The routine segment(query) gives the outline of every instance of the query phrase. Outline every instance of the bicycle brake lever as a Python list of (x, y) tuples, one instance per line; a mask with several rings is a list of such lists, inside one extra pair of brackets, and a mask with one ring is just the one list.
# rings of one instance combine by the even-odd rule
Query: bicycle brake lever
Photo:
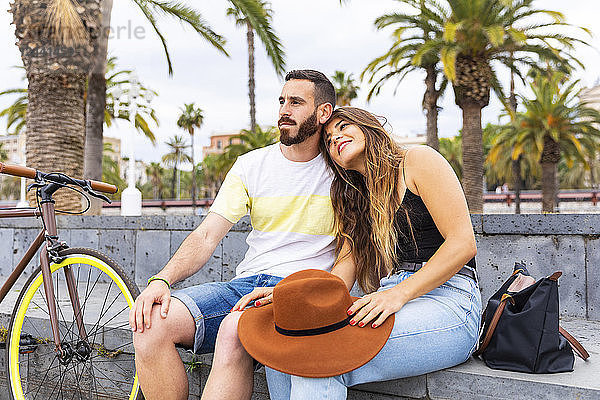
[(44, 186), (44, 184), (37, 182), (35, 182), (28, 185), (27, 186), (27, 192), (34, 188), (40, 188)]
[(97, 193), (91, 190), (87, 192), (92, 196), (100, 199), (110, 204), (112, 203), (110, 199), (104, 195)]
[(83, 187), (86, 192), (90, 195), (94, 197), (98, 198), (108, 203), (109, 204), (113, 203), (112, 202), (109, 198), (104, 195), (95, 192), (92, 188), (90, 184), (90, 180), (86, 181), (86, 185)]

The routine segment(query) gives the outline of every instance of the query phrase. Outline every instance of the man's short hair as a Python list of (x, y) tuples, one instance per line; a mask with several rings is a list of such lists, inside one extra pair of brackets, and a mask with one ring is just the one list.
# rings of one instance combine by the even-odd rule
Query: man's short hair
[(334, 86), (328, 78), (321, 72), (314, 70), (304, 69), (306, 70), (295, 70), (291, 71), (286, 74), (285, 81), (288, 81), (293, 79), (306, 80), (313, 82), (315, 89), (314, 97), (315, 99), (315, 108), (324, 103), (330, 103), (334, 108), (336, 104), (336, 94)]

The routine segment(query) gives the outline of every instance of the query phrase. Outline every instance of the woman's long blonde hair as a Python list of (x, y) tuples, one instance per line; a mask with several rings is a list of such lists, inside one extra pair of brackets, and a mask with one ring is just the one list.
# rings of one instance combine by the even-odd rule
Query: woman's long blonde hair
[[(334, 162), (328, 152), (324, 138), (321, 148), (327, 163), (334, 173), (334, 177), (331, 189), (331, 196), (334, 213), (334, 223), (338, 236), (336, 252), (339, 256), (344, 241), (347, 240), (357, 267), (356, 276), (360, 288), (366, 293), (377, 290), (381, 278), (389, 273), (393, 267), (396, 255), (397, 230), (394, 224), (395, 214), (401, 208), (402, 197), (399, 189), (402, 159), (404, 152), (385, 130), (377, 118), (367, 111), (352, 107), (342, 107), (334, 110), (329, 121), (337, 118), (358, 126), (365, 135), (365, 176), (354, 170), (345, 170)], [(342, 259), (347, 255), (342, 255), (338, 259)]]

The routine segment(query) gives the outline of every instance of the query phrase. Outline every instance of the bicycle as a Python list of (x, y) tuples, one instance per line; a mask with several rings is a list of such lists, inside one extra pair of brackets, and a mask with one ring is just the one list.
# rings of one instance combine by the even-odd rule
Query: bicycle
[(0, 218), (19, 217), (41, 217), (42, 229), (0, 290), (0, 302), (3, 300), (39, 249), (40, 265), (26, 282), (19, 295), (12, 313), (6, 340), (6, 362), (8, 386), (11, 398), (19, 400), (46, 399), (132, 399), (143, 398), (135, 372), (134, 355), (131, 332), (128, 328), (128, 313), (140, 291), (114, 260), (94, 249), (80, 248), (69, 248), (66, 242), (60, 241), (57, 232), (55, 203), (52, 197), (62, 187), (79, 192), (89, 202), (88, 195), (110, 202), (106, 196), (95, 192), (116, 193), (117, 187), (103, 182), (75, 179), (61, 173), (46, 173), (30, 168), (0, 163), (0, 173), (33, 179), (27, 190), (36, 189), (37, 207), (14, 209), (0, 209)]

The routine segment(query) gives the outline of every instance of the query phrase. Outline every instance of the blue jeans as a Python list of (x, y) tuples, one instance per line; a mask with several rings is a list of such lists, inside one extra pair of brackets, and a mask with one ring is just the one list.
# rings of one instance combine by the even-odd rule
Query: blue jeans
[[(446, 283), (426, 294), (409, 302), (395, 314), (395, 322), (390, 337), (380, 352), (368, 363), (346, 374), (328, 378), (306, 378), (289, 375), (267, 368), (267, 379), (271, 400), (291, 400), (346, 399), (347, 387), (369, 382), (389, 380), (428, 373), (457, 365), (466, 361), (474, 350), (478, 339), (481, 309), (481, 297), (477, 283), (470, 278), (460, 275), (455, 275)], [(380, 291), (392, 288), (415, 272), (404, 272), (381, 279)]]
[(193, 349), (194, 353), (201, 354), (214, 352), (215, 343), (220, 323), (242, 296), (249, 293), (256, 287), (265, 287), (274, 286), (283, 278), (275, 276), (263, 274), (236, 279), (228, 282), (215, 282), (202, 284), (174, 291), (171, 296), (183, 301), (194, 319), (196, 327)]

